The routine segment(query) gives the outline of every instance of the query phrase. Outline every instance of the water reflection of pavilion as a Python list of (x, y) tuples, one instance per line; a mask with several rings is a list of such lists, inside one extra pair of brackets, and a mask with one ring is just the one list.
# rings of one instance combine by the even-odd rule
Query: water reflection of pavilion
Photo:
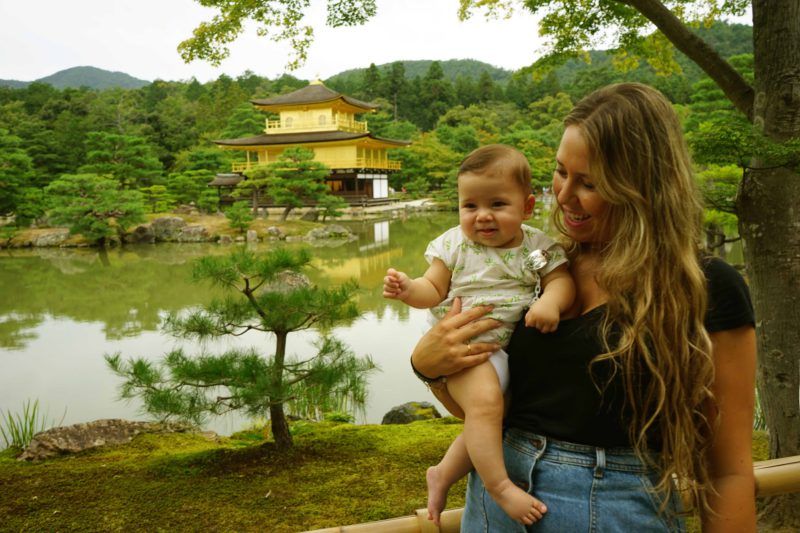
[(377, 286), (382, 283), (386, 270), (395, 260), (403, 255), (403, 249), (390, 247), (390, 221), (377, 221), (359, 228), (351, 228), (358, 236), (358, 253), (349, 257), (329, 262), (325, 261), (320, 265), (331, 280), (336, 283), (355, 278), (361, 286)]

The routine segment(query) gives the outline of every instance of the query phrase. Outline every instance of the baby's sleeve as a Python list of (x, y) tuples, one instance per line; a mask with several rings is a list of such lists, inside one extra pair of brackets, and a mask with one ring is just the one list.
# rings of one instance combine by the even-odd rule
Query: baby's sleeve
[(562, 265), (568, 264), (567, 256), (563, 247), (553, 239), (542, 232), (534, 236), (534, 240), (533, 249), (541, 249), (546, 251), (548, 255), (548, 261), (546, 265), (538, 271), (540, 276), (544, 277), (557, 268)]
[(455, 263), (456, 250), (459, 244), (456, 240), (457, 236), (453, 230), (457, 227), (447, 231), (430, 242), (425, 251), (424, 256), (427, 262), (431, 264), (434, 258), (440, 259), (448, 269), (452, 271)]

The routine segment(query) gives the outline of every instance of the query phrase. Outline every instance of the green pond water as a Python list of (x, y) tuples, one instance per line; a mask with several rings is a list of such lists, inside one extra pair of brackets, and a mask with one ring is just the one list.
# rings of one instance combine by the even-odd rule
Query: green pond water
[[(53, 418), (60, 419), (65, 410), (64, 424), (107, 418), (145, 419), (137, 401), (126, 403), (118, 400), (119, 379), (107, 369), (102, 355), (119, 352), (126, 357), (141, 356), (155, 360), (178, 345), (193, 354), (203, 349), (212, 352), (234, 346), (256, 346), (269, 353), (274, 347), (274, 338), (256, 332), (203, 345), (175, 339), (158, 331), (164, 314), (205, 303), (216, 295), (210, 287), (189, 281), (193, 260), (204, 255), (228, 253), (232, 247), (213, 244), (160, 244), (127, 246), (102, 253), (91, 249), (32, 249), (0, 251), (0, 410), (20, 411), (25, 399), (37, 399)], [(428, 241), (458, 221), (453, 212), (386, 220), (345, 223), (358, 237), (357, 241), (337, 245), (312, 247), (313, 267), (306, 272), (313, 281), (322, 285), (337, 284), (354, 277), (360, 285), (357, 302), (364, 315), (350, 326), (336, 329), (334, 333), (358, 354), (370, 354), (382, 369), (370, 377), (368, 406), (360, 421), (377, 424), (391, 407), (410, 400), (433, 400), (428, 390), (410, 373), (407, 357), (426, 322), (426, 313), (381, 298), (382, 277), (389, 265), (419, 276), (426, 266), (422, 253)], [(289, 335), (288, 352), (300, 356), (312, 354), (315, 332), (302, 332)], [(208, 427), (226, 435), (249, 422), (233, 414), (210, 421)], [(258, 243), (255, 250), (266, 250), (277, 243)]]
[[(65, 410), (64, 424), (107, 418), (147, 419), (136, 401), (126, 403), (118, 400), (119, 379), (108, 370), (102, 355), (119, 352), (124, 356), (156, 359), (177, 346), (195, 354), (203, 349), (213, 352), (233, 346), (257, 346), (264, 352), (272, 352), (275, 339), (254, 331), (234, 340), (227, 339), (202, 345), (175, 339), (158, 331), (163, 315), (207, 302), (216, 294), (207, 286), (190, 282), (192, 260), (204, 255), (227, 253), (232, 248), (213, 244), (160, 244), (128, 246), (109, 250), (106, 255), (91, 249), (33, 249), (0, 251), (0, 410), (18, 412), (26, 399), (37, 399), (53, 418), (60, 419)], [(328, 285), (355, 278), (361, 287), (356, 301), (364, 315), (350, 326), (335, 329), (335, 335), (348, 344), (356, 354), (370, 354), (381, 368), (370, 377), (368, 405), (359, 422), (378, 423), (391, 407), (414, 399), (435, 402), (428, 390), (411, 373), (407, 359), (418, 337), (427, 327), (427, 313), (381, 297), (382, 278), (390, 266), (418, 276), (427, 268), (422, 254), (428, 241), (457, 222), (456, 213), (436, 213), (385, 220), (344, 223), (357, 235), (359, 240), (336, 246), (313, 247), (314, 266), (307, 274), (317, 284)], [(299, 357), (313, 353), (314, 331), (289, 335), (288, 352)], [(208, 427), (224, 435), (239, 429), (249, 421), (233, 414), (210, 421)], [(548, 232), (546, 217), (540, 216), (532, 223)], [(282, 244), (260, 243), (253, 248), (263, 250)]]

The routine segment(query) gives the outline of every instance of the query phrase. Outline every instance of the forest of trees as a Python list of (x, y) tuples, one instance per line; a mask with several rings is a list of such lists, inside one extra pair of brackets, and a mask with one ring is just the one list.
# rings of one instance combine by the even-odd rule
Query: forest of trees
[[(265, 114), (254, 109), (249, 100), (286, 93), (303, 87), (309, 82), (287, 75), (271, 80), (248, 71), (234, 79), (224, 75), (211, 82), (158, 80), (139, 89), (59, 89), (37, 82), (23, 88), (0, 87), (0, 216), (15, 215), (17, 228), (36, 222), (57, 222), (64, 207), (52, 192), (91, 189), (100, 201), (114, 203), (115, 194), (135, 213), (192, 203), (210, 211), (216, 210), (216, 193), (206, 186), (215, 173), (229, 171), (231, 160), (242, 155), (218, 149), (211, 140), (255, 135), (263, 131)], [(688, 60), (678, 58), (684, 70), (681, 75), (657, 76), (650, 67), (643, 64), (625, 72), (605, 52), (591, 52), (589, 62), (573, 60), (543, 76), (533, 76), (534, 68), (525, 68), (506, 76), (498, 70), (471, 60), (444, 62), (421, 62), (400, 62), (341, 73), (326, 82), (330, 88), (380, 105), (379, 112), (365, 116), (371, 131), (381, 137), (413, 140), (411, 147), (395, 150), (394, 157), (402, 161), (403, 171), (391, 177), (390, 185), (411, 195), (436, 194), (443, 199), (454, 197), (454, 169), (465, 154), (482, 144), (498, 142), (514, 145), (526, 154), (532, 167), (536, 187), (548, 187), (563, 117), (578, 98), (602, 85), (621, 80), (643, 81), (659, 88), (679, 107), (701, 168), (699, 174), (714, 202), (709, 218), (711, 233), (735, 232), (735, 218), (730, 214), (731, 192), (740, 175), (735, 148), (729, 138), (720, 138), (720, 123), (741, 122), (720, 90)], [(752, 71), (752, 29), (748, 26), (719, 24), (702, 31), (741, 71)]]

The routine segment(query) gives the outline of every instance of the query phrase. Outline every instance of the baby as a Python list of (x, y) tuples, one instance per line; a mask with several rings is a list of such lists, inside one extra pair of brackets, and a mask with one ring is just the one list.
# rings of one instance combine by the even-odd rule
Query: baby
[[(526, 158), (518, 151), (505, 145), (490, 145), (475, 150), (464, 159), (458, 171), (459, 226), (450, 229), (429, 244), (425, 256), (430, 265), (422, 277), (414, 279), (390, 267), (384, 280), (383, 297), (400, 300), (413, 307), (430, 309), (436, 319), (440, 319), (458, 296), (464, 309), (479, 305), (493, 305), (492, 317), (504, 322), (502, 326), (473, 340), (506, 344), (525, 307), (531, 306), (525, 316), (525, 324), (546, 333), (557, 329), (560, 314), (573, 303), (575, 288), (563, 250), (541, 231), (522, 224), (532, 213), (535, 200), (531, 190), (531, 172)], [(438, 526), (449, 488), (474, 467), (491, 496), (510, 517), (527, 525), (539, 520), (546, 511), (544, 504), (514, 484), (508, 477), (502, 454), (502, 421), (504, 410), (503, 394), (508, 384), (507, 354), (501, 349), (486, 362), (448, 377), (441, 400), (456, 415), (461, 410), (464, 416), (464, 432), (453, 442), (441, 462), (427, 471), (429, 518)]]

